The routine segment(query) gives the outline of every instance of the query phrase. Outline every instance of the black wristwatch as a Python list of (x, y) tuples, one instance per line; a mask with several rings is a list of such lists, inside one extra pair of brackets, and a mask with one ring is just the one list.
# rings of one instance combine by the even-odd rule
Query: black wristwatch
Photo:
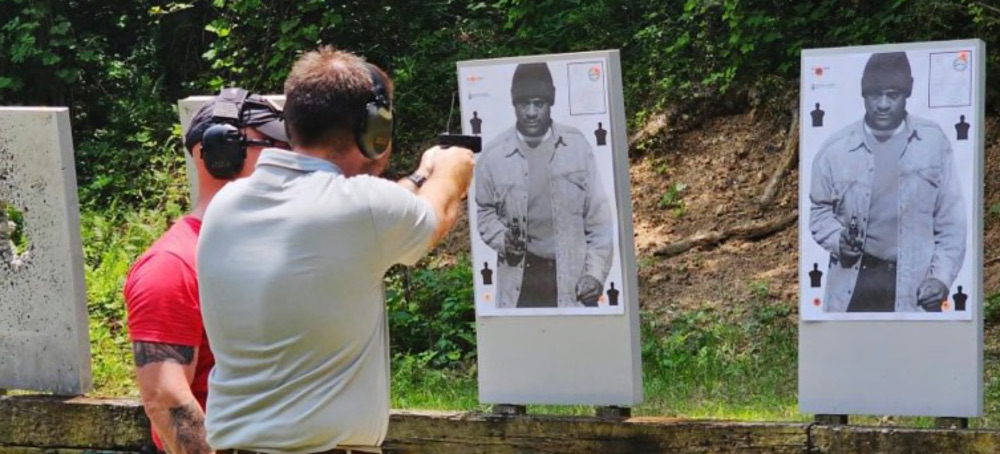
[(409, 180), (415, 185), (418, 189), (422, 187), (425, 182), (426, 182), (428, 178), (415, 172), (405, 177)]

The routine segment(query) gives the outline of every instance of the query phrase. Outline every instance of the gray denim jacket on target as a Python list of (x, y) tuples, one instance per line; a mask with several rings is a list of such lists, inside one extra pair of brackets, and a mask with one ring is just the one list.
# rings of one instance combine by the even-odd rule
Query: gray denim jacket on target
[[(966, 215), (950, 142), (937, 123), (909, 115), (906, 119), (907, 144), (899, 157), (898, 245), (895, 312), (923, 312), (917, 303), (917, 287), (928, 277), (936, 278), (950, 288), (963, 263), (966, 246)], [(822, 147), (813, 162), (809, 196), (811, 201), (810, 228), (814, 240), (830, 253), (830, 262), (823, 305), (826, 312), (846, 312), (858, 277), (859, 263), (844, 268), (839, 259), (841, 230), (848, 227), (853, 215), (862, 227), (868, 218), (873, 184), (874, 158), (865, 140), (864, 121), (860, 120), (837, 132)], [(862, 242), (867, 229), (862, 228)]]
[[(552, 123), (552, 133), (564, 143), (557, 145), (551, 163), (552, 178), (551, 185), (554, 230), (556, 238), (556, 256), (558, 307), (583, 307), (576, 298), (575, 285), (582, 275), (591, 275), (604, 285), (610, 268), (613, 248), (613, 226), (609, 204), (598, 174), (593, 153), (582, 133), (574, 127)], [(504, 236), (514, 219), (525, 220), (527, 216), (528, 186), (527, 160), (520, 148), (516, 127), (510, 127), (487, 145), (477, 161), (475, 175), (475, 199), (477, 206), (477, 227), (483, 241), (498, 253), (497, 278), (498, 291), (497, 308), (517, 307), (524, 270), (523, 256), (508, 258), (505, 253)], [(527, 223), (519, 220), (521, 227), (519, 235), (523, 243), (527, 238)]]

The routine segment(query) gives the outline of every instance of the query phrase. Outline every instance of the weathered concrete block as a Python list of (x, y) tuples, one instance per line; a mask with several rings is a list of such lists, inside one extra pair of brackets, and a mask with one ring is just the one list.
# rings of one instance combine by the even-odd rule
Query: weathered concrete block
[(49, 396), (10, 396), (0, 398), (0, 453), (12, 446), (52, 449), (91, 449), (125, 451), (138, 451), (152, 443), (149, 423), (140, 405), (131, 400), (97, 400), (78, 397), (69, 399)]
[[(3, 236), (4, 247), (0, 259), (0, 388), (40, 390), (64, 394), (81, 394), (91, 389), (91, 376), (82, 247), (81, 243), (74, 157), (68, 108), (0, 108), (0, 202), (12, 204), (22, 215), (30, 247), (26, 255), (12, 258), (8, 232)], [(4, 231), (10, 230), (4, 218)]]

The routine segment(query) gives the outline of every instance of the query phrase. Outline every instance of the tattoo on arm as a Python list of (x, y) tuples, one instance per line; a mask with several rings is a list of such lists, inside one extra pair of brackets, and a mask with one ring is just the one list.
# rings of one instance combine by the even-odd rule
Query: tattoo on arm
[(175, 445), (185, 454), (196, 454), (211, 453), (212, 449), (207, 444), (204, 422), (204, 415), (196, 401), (190, 401), (186, 404), (169, 409), (170, 423), (175, 434)]
[(148, 364), (160, 362), (174, 362), (181, 365), (190, 365), (194, 358), (195, 347), (163, 343), (151, 342), (140, 342), (133, 342), (133, 354), (136, 367), (142, 367)]

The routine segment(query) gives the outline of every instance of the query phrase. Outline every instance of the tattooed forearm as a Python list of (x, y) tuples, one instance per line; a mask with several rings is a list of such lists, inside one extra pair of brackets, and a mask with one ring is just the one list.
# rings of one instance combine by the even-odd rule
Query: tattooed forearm
[(182, 452), (188, 454), (196, 454), (211, 453), (212, 449), (207, 445), (204, 423), (204, 415), (196, 401), (191, 401), (186, 404), (169, 409), (171, 425), (175, 435), (174, 445)]
[(151, 363), (171, 361), (181, 365), (190, 365), (194, 358), (194, 347), (171, 344), (152, 342), (133, 342), (133, 354), (136, 367), (141, 367)]

